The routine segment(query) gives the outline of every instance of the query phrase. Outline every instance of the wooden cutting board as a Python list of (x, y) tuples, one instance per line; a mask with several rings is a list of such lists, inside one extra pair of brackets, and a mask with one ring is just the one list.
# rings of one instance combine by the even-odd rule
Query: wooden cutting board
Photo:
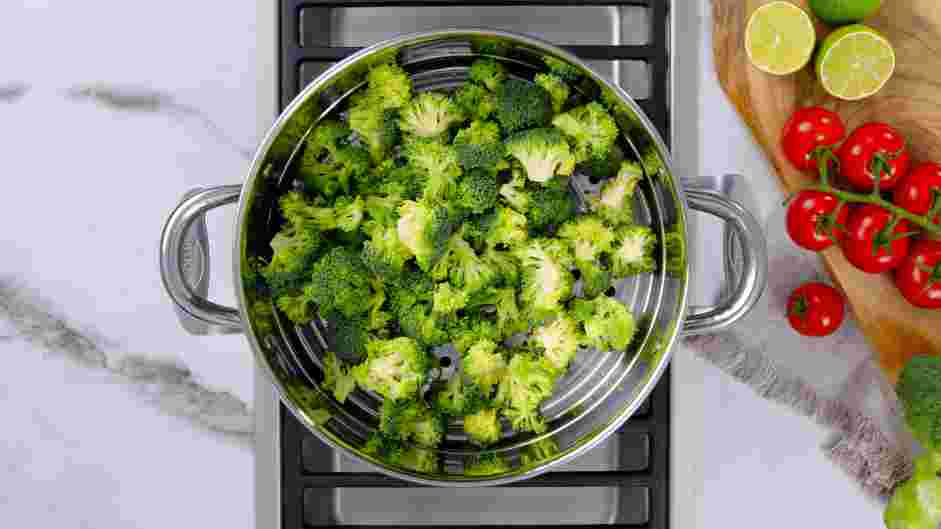
[[(723, 88), (773, 165), (785, 194), (796, 191), (812, 177), (792, 169), (779, 146), (780, 133), (787, 118), (798, 106), (819, 104), (839, 112), (850, 131), (863, 122), (874, 120), (886, 122), (900, 130), (909, 139), (915, 161), (941, 161), (941, 0), (885, 0), (879, 13), (864, 22), (882, 32), (894, 45), (897, 57), (896, 73), (879, 94), (862, 102), (843, 102), (829, 96), (818, 86), (810, 66), (797, 75), (782, 78), (765, 74), (750, 65), (743, 47), (744, 31), (748, 18), (755, 9), (772, 0), (712, 0), (714, 18), (713, 49), (718, 78)], [(822, 256), (834, 278), (844, 290), (859, 325), (876, 352), (887, 375), (894, 382), (901, 367), (914, 354), (941, 354), (941, 311), (928, 311), (911, 307), (896, 290), (889, 276), (870, 275), (857, 270), (846, 261), (839, 249), (830, 248)], [(824, 38), (829, 30), (821, 24), (818, 28), (818, 39)], [(803, 0), (793, 0), (797, 4), (808, 8)]]

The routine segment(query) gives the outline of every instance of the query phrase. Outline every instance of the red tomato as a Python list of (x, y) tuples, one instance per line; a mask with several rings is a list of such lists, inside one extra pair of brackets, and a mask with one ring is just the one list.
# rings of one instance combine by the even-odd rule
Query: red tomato
[[(917, 215), (926, 215), (934, 205), (935, 199), (935, 192), (941, 193), (941, 165), (934, 163), (923, 163), (903, 177), (894, 191), (893, 202), (897, 205)], [(941, 224), (941, 217), (936, 215), (932, 221), (936, 224)]]
[(811, 282), (803, 285), (794, 291), (789, 298), (787, 310), (788, 318), (791, 325), (796, 331), (805, 336), (820, 337), (830, 335), (839, 328), (845, 318), (845, 309), (843, 297), (837, 290), (826, 284), (818, 282)]
[(920, 239), (913, 244), (910, 253), (895, 272), (895, 284), (906, 299), (913, 305), (920, 308), (937, 309), (941, 308), (941, 241), (926, 239)]
[[(792, 200), (788, 208), (786, 219), (787, 231), (791, 238), (797, 245), (812, 251), (821, 251), (842, 240), (850, 207), (844, 204), (841, 208), (838, 198), (828, 193), (806, 190), (798, 193)], [(839, 206), (839, 211), (834, 214)]]
[(785, 154), (794, 166), (802, 171), (817, 169), (817, 160), (814, 155), (816, 150), (823, 147), (833, 147), (841, 141), (845, 134), (845, 127), (839, 115), (821, 107), (807, 107), (798, 110), (793, 114), (785, 125), (782, 135), (782, 146)]
[(910, 237), (898, 237), (903, 234), (909, 233), (912, 229), (907, 221), (901, 219), (889, 233), (885, 229), (892, 221), (892, 213), (878, 206), (867, 204), (856, 209), (850, 214), (843, 246), (844, 255), (856, 268), (869, 273), (884, 273), (897, 267), (908, 254), (910, 243)]
[[(880, 173), (879, 187), (882, 191), (892, 189), (907, 172), (910, 164), (910, 157), (904, 137), (889, 125), (874, 122), (862, 125), (852, 132), (837, 152), (840, 162), (840, 172), (855, 189), (866, 191), (874, 189), (875, 174)], [(878, 166), (877, 159), (881, 159), (889, 168), (888, 172)]]

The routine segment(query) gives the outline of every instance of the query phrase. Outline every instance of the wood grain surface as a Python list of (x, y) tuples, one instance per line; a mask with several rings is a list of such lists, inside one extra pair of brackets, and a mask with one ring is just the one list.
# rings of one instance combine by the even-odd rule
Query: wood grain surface
[[(749, 64), (743, 45), (744, 31), (748, 18), (755, 9), (772, 0), (712, 0), (714, 20), (713, 48), (718, 78), (724, 90), (774, 167), (784, 194), (799, 190), (813, 176), (796, 171), (785, 158), (779, 144), (781, 130), (788, 116), (799, 106), (818, 104), (836, 111), (842, 116), (850, 130), (867, 121), (883, 121), (897, 128), (908, 138), (915, 161), (941, 161), (941, 0), (886, 0), (878, 13), (864, 22), (887, 36), (896, 49), (897, 61), (895, 75), (878, 95), (861, 102), (843, 102), (829, 96), (818, 86), (811, 67), (793, 76), (777, 77), (763, 73)], [(941, 354), (941, 312), (917, 309), (908, 304), (895, 288), (889, 275), (870, 275), (857, 270), (846, 261), (839, 249), (831, 247), (822, 256), (833, 277), (845, 291), (856, 320), (879, 357), (880, 363), (889, 378), (895, 382), (900, 367), (914, 354)], [(818, 24), (818, 41), (825, 37), (830, 29)], [(793, 0), (797, 4), (808, 8), (803, 0)]]

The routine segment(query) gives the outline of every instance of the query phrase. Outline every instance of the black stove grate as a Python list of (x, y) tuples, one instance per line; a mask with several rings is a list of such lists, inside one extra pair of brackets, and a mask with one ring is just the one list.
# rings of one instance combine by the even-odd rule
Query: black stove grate
[[(280, 108), (287, 106), (303, 87), (332, 64), (359, 50), (355, 47), (335, 47), (330, 45), (330, 9), (345, 7), (385, 7), (478, 5), (497, 6), (525, 5), (530, 6), (637, 6), (649, 8), (651, 24), (649, 42), (639, 45), (571, 45), (562, 47), (586, 60), (599, 61), (635, 60), (646, 62), (650, 73), (650, 97), (636, 101), (665, 138), (669, 138), (668, 73), (669, 63), (668, 0), (516, 0), (463, 2), (459, 0), (389, 1), (361, 0), (280, 0)], [(620, 436), (619, 469), (610, 471), (551, 472), (506, 487), (618, 487), (619, 517), (605, 527), (631, 527), (668, 528), (670, 415), (669, 368), (645, 404), (615, 435)], [(332, 471), (332, 450), (311, 434), (282, 405), (281, 409), (282, 529), (293, 529), (339, 526), (333, 516), (333, 491), (338, 488), (359, 487), (416, 487), (421, 486), (373, 473), (340, 473)], [(556, 527), (600, 527), (581, 525)]]

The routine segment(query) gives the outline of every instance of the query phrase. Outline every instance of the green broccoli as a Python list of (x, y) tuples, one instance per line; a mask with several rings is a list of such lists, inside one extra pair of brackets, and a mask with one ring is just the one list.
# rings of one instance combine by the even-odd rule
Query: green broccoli
[(561, 241), (546, 239), (535, 239), (514, 251), (523, 266), (521, 300), (529, 312), (528, 316), (531, 321), (537, 322), (557, 314), (561, 309), (561, 304), (571, 296), (574, 281), (569, 269), (572, 263), (571, 255)]
[(592, 177), (592, 180), (606, 180), (615, 177), (622, 164), (625, 160), (625, 156), (622, 148), (616, 142), (606, 156), (593, 157), (584, 162), (581, 166), (585, 172)]
[(579, 69), (575, 66), (556, 58), (544, 55), (543, 60), (549, 69), (551, 73), (568, 82), (573, 82), (578, 80), (581, 76)]
[(508, 205), (518, 212), (525, 213), (529, 208), (531, 198), (529, 190), (526, 187), (526, 181), (524, 171), (521, 166), (518, 167), (514, 166), (513, 171), (513, 177), (499, 187), (499, 195)]
[(603, 223), (597, 216), (584, 216), (566, 224), (559, 230), (559, 236), (566, 241), (573, 251), (576, 266), (581, 274), (584, 293), (589, 297), (594, 297), (601, 293), (609, 287), (611, 279), (610, 272), (600, 266), (600, 258), (610, 252), (615, 239), (615, 233)]
[(328, 351), (324, 357), (323, 362), (324, 377), (323, 386), (324, 389), (332, 392), (337, 401), (341, 403), (345, 402), (348, 395), (355, 389), (356, 381), (349, 372), (349, 369), (336, 357), (335, 353)]
[(520, 455), (522, 465), (527, 466), (537, 464), (553, 457), (559, 453), (559, 447), (555, 440), (551, 437), (547, 437), (527, 445), (523, 448)]
[(454, 198), (455, 205), (463, 210), (475, 213), (483, 213), (493, 208), (497, 204), (498, 184), (496, 173), (483, 169), (473, 169), (465, 172), (457, 186)]
[(454, 102), (460, 109), (462, 113), (470, 119), (477, 120), (481, 120), (485, 119), (493, 113), (496, 107), (496, 100), (494, 94), (488, 90), (483, 86), (471, 83), (464, 83), (453, 95)]
[(399, 132), (397, 124), (399, 113), (395, 110), (386, 108), (381, 101), (374, 97), (366, 97), (357, 101), (348, 111), (348, 120), (350, 127), (368, 147), (370, 156), (374, 162), (379, 163), (385, 159), (399, 138)]
[(685, 235), (682, 230), (682, 224), (675, 224), (665, 233), (662, 246), (666, 255), (665, 271), (669, 274), (676, 276), (682, 275), (686, 270), (687, 265), (686, 254)]
[(539, 415), (539, 405), (552, 394), (555, 381), (554, 369), (543, 359), (526, 352), (519, 352), (513, 356), (508, 365), (506, 373), (500, 381), (496, 400), (504, 406), (502, 413), (511, 423), (514, 429), (521, 431), (544, 432), (546, 427), (544, 419)]
[(628, 224), (632, 223), (634, 219), (633, 215), (632, 198), (638, 183), (644, 175), (643, 170), (636, 162), (624, 162), (615, 178), (607, 181), (600, 192), (600, 196), (591, 201), (592, 210), (601, 216), (604, 220), (613, 225)]
[(486, 239), (488, 247), (493, 247), (501, 244), (512, 248), (524, 243), (528, 240), (527, 220), (525, 216), (509, 208), (503, 207), (497, 207), (493, 213), (484, 221), (486, 226)]
[(314, 226), (318, 229), (324, 231), (339, 229), (351, 233), (357, 229), (364, 216), (364, 202), (361, 197), (342, 196), (337, 198), (332, 208), (318, 206), (306, 201), (300, 193), (290, 192), (279, 199), (279, 205), (283, 215), (290, 225), (301, 226)]
[(363, 301), (369, 298), (369, 280), (368, 273), (356, 253), (346, 247), (335, 247), (313, 264), (311, 271), (311, 279), (304, 289), (304, 295), (318, 306), (323, 316), (329, 319), (332, 314), (339, 313), (349, 317), (366, 312), (369, 308)]
[(393, 400), (406, 399), (416, 395), (424, 382), (428, 365), (427, 352), (414, 340), (407, 337), (398, 337), (387, 340), (375, 340), (367, 343), (367, 359), (352, 368), (351, 373), (360, 387), (378, 393), (387, 399)]
[(412, 85), (407, 73), (400, 66), (393, 64), (383, 64), (372, 68), (367, 75), (368, 87), (368, 94), (380, 101), (384, 109), (400, 108), (409, 103), (412, 93)]
[(434, 286), (430, 277), (423, 273), (412, 264), (406, 264), (402, 272), (388, 287), (390, 304), (393, 310), (398, 313), (420, 302), (431, 302)]
[(552, 111), (549, 94), (541, 87), (521, 80), (509, 79), (499, 85), (495, 90), (497, 104), (496, 113), (497, 120), (505, 131), (513, 132), (533, 127), (542, 127), (548, 125), (552, 115)]
[(529, 180), (539, 183), (546, 183), (556, 175), (566, 176), (572, 174), (575, 164), (575, 159), (566, 141), (556, 129), (537, 128), (524, 131), (516, 134), (507, 140), (507, 152), (521, 163)]
[(485, 302), (490, 305), (493, 305), (496, 315), (495, 323), (498, 330), (503, 336), (509, 336), (516, 333), (525, 331), (528, 326), (527, 322), (521, 317), (521, 313), (517, 302), (516, 287), (515, 286), (508, 288), (491, 288), (486, 291), (487, 296)]
[(275, 300), (276, 305), (280, 311), (284, 313), (289, 320), (296, 324), (302, 325), (311, 321), (316, 315), (316, 307), (304, 293), (290, 294), (292, 293), (285, 293), (277, 296)]
[(611, 257), (614, 272), (616, 276), (623, 277), (651, 272), (655, 269), (655, 260), (654, 253), (656, 246), (656, 237), (651, 229), (646, 226), (628, 226), (617, 230), (616, 239)]
[(405, 446), (400, 440), (384, 435), (380, 432), (374, 432), (369, 438), (363, 449), (365, 453), (374, 455), (389, 464), (417, 472), (426, 473), (433, 473), (438, 471), (440, 466), (437, 455), (434, 450), (413, 446)]
[(442, 415), (419, 401), (413, 400), (405, 400), (395, 401), (387, 399), (382, 402), (379, 430), (386, 436), (403, 441), (411, 440), (422, 446), (430, 448), (436, 447), (442, 440), (444, 436), (445, 424)]
[(440, 325), (437, 317), (432, 314), (432, 307), (430, 303), (420, 302), (403, 309), (397, 312), (399, 327), (403, 335), (412, 338), (429, 347), (439, 346), (447, 343), (449, 335), (447, 328)]
[(433, 473), (438, 472), (440, 464), (436, 453), (432, 450), (425, 449), (418, 447), (412, 446), (404, 449), (400, 454), (397, 464), (407, 469), (422, 473)]
[(360, 256), (363, 263), (368, 270), (375, 275), (384, 279), (389, 280), (399, 276), (402, 272), (406, 262), (412, 255), (411, 251), (400, 241), (396, 225), (387, 226), (374, 222), (366, 222), (363, 230), (371, 237), (363, 245)]
[(454, 183), (462, 173), (458, 160), (457, 152), (453, 146), (443, 144), (427, 139), (419, 139), (408, 144), (404, 150), (404, 154), (410, 165), (423, 176), (424, 183), (422, 188), (424, 200), (449, 198), (453, 193)]
[(418, 172), (415, 168), (409, 165), (392, 167), (384, 176), (384, 180), (379, 183), (375, 191), (385, 195), (396, 200), (402, 200), (407, 199), (414, 200), (421, 196), (424, 190), (427, 180), (427, 176)]
[(465, 307), (468, 300), (467, 292), (461, 290), (457, 290), (448, 283), (441, 283), (435, 286), (433, 297), (433, 301), (432, 314), (440, 318), (453, 316), (459, 310)]
[(516, 289), (519, 283), (520, 265), (512, 253), (498, 250), (492, 247), (485, 249), (482, 256), (484, 261), (492, 267), (497, 272), (497, 283), (511, 288)]
[(483, 408), (475, 413), (465, 415), (463, 419), (463, 426), (464, 430), (471, 442), (483, 446), (489, 445), (499, 441), (502, 436), (502, 430), (496, 408)]
[(346, 126), (334, 121), (324, 121), (315, 128), (307, 138), (298, 169), (300, 176), (310, 190), (326, 197), (332, 197), (338, 194), (350, 192), (350, 180), (361, 178), (369, 172), (370, 166), (369, 154), (364, 150), (347, 144), (346, 140), (350, 135), (350, 130)]
[(916, 439), (927, 448), (941, 451), (941, 357), (922, 355), (912, 357), (902, 368), (896, 388), (896, 392), (903, 406), (905, 419)]
[(464, 466), (464, 475), (469, 476), (490, 476), (507, 473), (513, 469), (510, 466), (502, 457), (495, 453), (487, 453), (465, 461)]
[[(301, 289), (309, 277), (309, 269), (319, 256), (322, 243), (321, 234), (315, 226), (299, 217), (288, 217), (288, 221), (282, 229), (273, 237), (270, 243), (273, 253), (270, 261), (261, 268), (259, 272), (273, 294), (277, 296)], [(300, 194), (288, 194), (297, 198)]]
[(357, 315), (351, 318), (346, 317), (341, 314), (336, 314), (331, 319), (331, 323), (334, 328), (332, 340), (332, 348), (341, 353), (352, 356), (359, 357), (365, 353), (366, 349), (366, 345), (369, 340), (368, 323), (366, 318), (362, 315)]
[(541, 87), (549, 94), (554, 113), (560, 113), (568, 99), (571, 92), (570, 88), (562, 79), (557, 76), (552, 74), (541, 73), (534, 76), (534, 83)]
[(449, 335), (452, 345), (458, 353), (463, 354), (476, 344), (482, 341), (489, 341), (496, 342), (501, 341), (504, 337), (497, 325), (488, 317), (479, 311), (473, 311), (456, 319), (452, 319), (449, 329)]
[(490, 172), (496, 172), (506, 167), (505, 156), (505, 147), (501, 138), (499, 126), (493, 122), (483, 121), (474, 121), (466, 128), (460, 130), (456, 133), (453, 143), (456, 150), (459, 162), (464, 169), (482, 168)]
[[(884, 515), (884, 522), (887, 529), (937, 529), (941, 523), (941, 451), (933, 450), (925, 453), (915, 460), (913, 477), (896, 488), (887, 505)], [(932, 381), (937, 388), (937, 379)], [(938, 369), (934, 367), (935, 375)]]
[(563, 372), (576, 355), (579, 339), (577, 322), (569, 316), (562, 316), (534, 330), (529, 340), (530, 344), (541, 351), (548, 364), (558, 371)]
[(471, 65), (468, 73), (471, 81), (483, 85), (490, 91), (495, 91), (503, 82), (507, 77), (505, 68), (499, 63), (492, 59), (477, 59)]
[(445, 250), (451, 233), (452, 225), (449, 211), (445, 206), (424, 202), (405, 201), (399, 208), (400, 216), (397, 226), (398, 238), (415, 257), (421, 269), (426, 272), (430, 271)]
[(566, 180), (558, 180), (548, 185), (532, 190), (530, 196), (529, 207), (526, 212), (527, 221), (531, 233), (540, 234), (553, 226), (559, 226), (576, 216), (576, 205), (574, 196), (568, 189)]
[(399, 130), (423, 138), (438, 138), (448, 130), (451, 126), (464, 121), (465, 117), (458, 106), (445, 94), (434, 92), (425, 92), (418, 95), (400, 111), (399, 120)]
[(630, 343), (636, 331), (636, 324), (633, 315), (623, 303), (611, 297), (602, 295), (590, 300), (576, 299), (573, 304), (573, 316), (581, 322), (584, 329), (584, 336), (585, 344), (603, 351), (610, 350), (624, 351)]
[(369, 281), (372, 292), (367, 302), (369, 308), (367, 318), (367, 328), (371, 331), (382, 333), (393, 317), (391, 314), (383, 309), (387, 298), (385, 290), (385, 284), (380, 280), (372, 276)]
[(593, 158), (605, 157), (611, 150), (619, 134), (619, 130), (614, 120), (600, 103), (592, 102), (573, 109), (565, 113), (556, 115), (552, 121), (553, 125), (574, 141), (574, 152), (577, 163)]
[(499, 270), (495, 268), (482, 257), (477, 255), (473, 248), (458, 233), (451, 237), (448, 244), (449, 248), (447, 258), (439, 261), (439, 265), (443, 264), (447, 269), (447, 275), (454, 286), (461, 289), (467, 294), (482, 289), (495, 281), (499, 276)]
[(475, 413), (483, 407), (487, 402), (480, 388), (475, 384), (465, 382), (462, 375), (455, 373), (448, 381), (446, 386), (435, 395), (434, 407), (442, 414), (458, 416)]
[(462, 366), (465, 374), (471, 382), (477, 385), (484, 395), (489, 395), (492, 388), (499, 383), (506, 373), (506, 363), (503, 355), (496, 343), (490, 340), (480, 340), (462, 353)]

